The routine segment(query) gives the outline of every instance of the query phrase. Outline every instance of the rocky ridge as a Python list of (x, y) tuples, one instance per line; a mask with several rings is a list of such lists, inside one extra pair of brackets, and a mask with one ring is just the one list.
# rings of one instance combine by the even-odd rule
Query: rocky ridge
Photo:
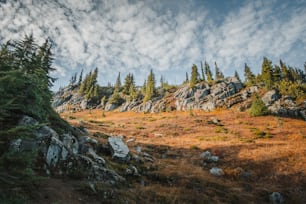
[[(150, 112), (152, 113), (177, 110), (181, 111), (196, 110), (212, 111), (218, 108), (230, 108), (235, 105), (237, 105), (239, 111), (244, 111), (251, 107), (252, 100), (252, 96), (256, 93), (260, 91), (260, 86), (254, 86), (245, 89), (241, 81), (234, 77), (228, 77), (223, 80), (220, 80), (211, 85), (205, 82), (196, 84), (194, 88), (190, 88), (188, 84), (182, 85), (169, 92), (162, 91), (160, 94), (145, 103), (142, 102), (142, 98), (138, 98), (130, 101), (127, 100), (121, 104), (113, 104), (109, 102), (104, 103), (88, 100), (81, 96), (71, 87), (67, 87), (54, 94), (53, 101), (53, 106), (57, 112), (74, 111), (79, 111), (89, 109), (94, 109), (98, 108), (107, 111), (117, 110), (120, 112), (130, 111), (141, 112)], [(288, 96), (281, 96), (277, 90), (272, 90), (267, 92), (263, 95), (262, 99), (272, 114), (283, 116), (297, 117), (301, 117), (306, 120), (306, 100), (301, 104), (297, 105), (295, 101)]]

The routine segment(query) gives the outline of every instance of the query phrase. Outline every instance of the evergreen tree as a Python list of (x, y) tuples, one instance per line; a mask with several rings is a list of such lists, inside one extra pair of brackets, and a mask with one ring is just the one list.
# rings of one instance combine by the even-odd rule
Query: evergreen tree
[(278, 65), (274, 65), (273, 74), (274, 83), (276, 83), (280, 81), (281, 81), (282, 78), (281, 74), (282, 76), (281, 69)]
[(98, 90), (97, 80), (98, 72), (98, 68), (94, 68), (96, 69), (92, 72), (89, 72), (85, 77), (81, 84), (80, 88), (79, 89), (79, 93), (80, 95), (84, 95), (86, 99), (89, 99), (94, 97), (97, 96)]
[(281, 60), (280, 59), (280, 63), (281, 71), (282, 79), (288, 81), (292, 81), (292, 78), (288, 69), (285, 63)]
[(80, 74), (78, 82), (78, 86), (80, 86), (82, 82), (83, 78), (83, 69), (82, 69)]
[(8, 42), (1, 46), (0, 55), (0, 126), (0, 130), (3, 130), (16, 121), (18, 116), (23, 115), (29, 115), (40, 121), (48, 121), (49, 114), (54, 113), (51, 107), (51, 102), (52, 95), (50, 89), (55, 79), (50, 76), (50, 72), (54, 70), (52, 66), (53, 56), (51, 52), (51, 46), (47, 40), (40, 46), (36, 45), (33, 35), (26, 36), (23, 40)]
[(188, 83), (189, 81), (188, 73), (186, 71), (186, 76), (185, 83)]
[(235, 70), (234, 76), (240, 81), (241, 81), (241, 80), (237, 71)]
[(145, 80), (141, 90), (143, 96), (145, 96), (146, 95), (146, 91), (147, 81)]
[(205, 65), (204, 63), (205, 69), (205, 75), (206, 73), (208, 83), (211, 83), (213, 81), (212, 72), (211, 72), (209, 64), (205, 61)]
[(223, 74), (217, 65), (216, 61), (215, 63), (215, 79), (217, 80), (224, 79), (224, 75)]
[(119, 72), (117, 77), (115, 85), (115, 89), (120, 90), (121, 86), (120, 72)]
[(245, 84), (248, 86), (250, 86), (254, 85), (256, 81), (255, 80), (255, 76), (252, 72), (249, 66), (245, 63), (244, 73), (245, 79)]
[(205, 81), (205, 74), (202, 60), (201, 62), (201, 71), (202, 77), (202, 81)]
[(155, 77), (153, 72), (151, 68), (150, 74), (148, 75), (146, 87), (146, 92), (144, 93), (146, 93), (144, 98), (144, 102), (146, 102), (150, 100), (154, 95), (156, 91), (155, 88)]
[(253, 116), (262, 116), (268, 114), (268, 109), (265, 105), (261, 98), (257, 95), (256, 96), (256, 97), (254, 101), (253, 101), (251, 106), (250, 109), (250, 115)]
[(263, 59), (262, 66), (261, 75), (260, 77), (262, 82), (264, 82), (265, 86), (267, 89), (271, 89), (273, 85), (274, 80), (273, 77), (273, 69), (272, 62), (265, 57)]
[(190, 86), (192, 89), (195, 85), (195, 84), (199, 82), (199, 75), (197, 67), (195, 64), (193, 64), (192, 69), (190, 82)]
[(135, 90), (135, 85), (134, 78), (133, 74), (131, 74), (129, 73), (126, 77), (124, 82), (123, 89), (123, 93), (127, 95), (131, 95), (131, 91), (133, 92), (132, 94), (134, 94)]
[(77, 77), (77, 73), (75, 73), (71, 78), (69, 84), (71, 85), (75, 85)]

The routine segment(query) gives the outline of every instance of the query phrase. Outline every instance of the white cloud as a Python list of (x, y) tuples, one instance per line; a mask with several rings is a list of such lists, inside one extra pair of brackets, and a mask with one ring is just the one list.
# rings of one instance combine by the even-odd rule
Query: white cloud
[[(231, 74), (233, 68), (242, 70), (244, 62), (258, 63), (262, 56), (277, 58), (288, 56), (285, 60), (297, 62), (294, 54), (295, 44), (300, 41), (300, 52), (306, 52), (306, 5), (301, 2), (299, 6), (293, 6), (286, 2), (281, 5), (276, 1), (250, 1), (230, 10), (227, 14), (219, 13), (219, 18), (215, 17), (208, 6), (198, 7), (200, 2), (192, 1), (136, 1), (132, 3), (127, 0), (118, 1), (112, 0), (103, 1), (83, 0), (61, 0), (57, 1), (41, 0), (31, 1), (7, 1), (7, 3), (0, 3), (0, 38), (2, 42), (12, 39), (18, 39), (26, 33), (33, 32), (40, 42), (47, 37), (51, 38), (56, 45), (54, 49), (58, 71), (54, 73), (62, 81), (69, 77), (69, 72), (73, 70), (83, 68), (87, 71), (96, 67), (100, 68), (100, 78), (105, 82), (114, 80), (120, 70), (124, 75), (130, 71), (143, 75), (135, 78), (144, 79), (151, 68), (155, 69), (158, 73), (170, 73), (170, 69), (181, 70), (181, 73), (175, 72), (175, 76), (167, 75), (169, 83), (179, 79), (184, 79), (186, 71), (190, 71), (191, 65), (205, 59), (212, 65), (216, 60), (222, 70)], [(222, 19), (221, 23), (216, 21), (216, 19)], [(137, 82), (142, 85), (142, 80)]]

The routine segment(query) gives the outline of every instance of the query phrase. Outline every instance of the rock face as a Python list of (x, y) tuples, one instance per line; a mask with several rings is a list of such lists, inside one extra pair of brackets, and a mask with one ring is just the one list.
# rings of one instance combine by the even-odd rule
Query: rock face
[[(10, 151), (31, 151), (36, 148), (40, 153), (42, 162), (41, 167), (45, 170), (47, 174), (58, 175), (66, 175), (76, 177), (80, 177), (111, 184), (124, 181), (124, 178), (119, 175), (115, 172), (107, 168), (105, 160), (96, 154), (93, 144), (96, 143), (83, 136), (76, 137), (76, 136), (69, 134), (58, 135), (53, 129), (47, 126), (43, 126), (34, 131), (35, 139), (18, 139), (11, 142), (10, 147)], [(27, 125), (37, 125), (38, 123), (36, 120), (28, 116), (24, 116), (18, 124), (22, 126)]]
[(211, 111), (218, 107), (222, 107), (225, 106), (225, 99), (237, 93), (241, 90), (243, 86), (241, 82), (237, 78), (233, 77), (229, 77), (224, 80), (217, 83), (211, 86), (211, 87), (207, 84), (197, 84), (192, 90), (188, 85), (184, 87), (179, 89), (178, 91), (174, 93), (174, 97), (176, 101), (176, 110), (180, 110), (201, 109), (207, 111)]
[(123, 142), (121, 137), (109, 137), (108, 140), (108, 144), (109, 144), (112, 156), (113, 159), (120, 162), (126, 162), (130, 160), (129, 150), (126, 144)]

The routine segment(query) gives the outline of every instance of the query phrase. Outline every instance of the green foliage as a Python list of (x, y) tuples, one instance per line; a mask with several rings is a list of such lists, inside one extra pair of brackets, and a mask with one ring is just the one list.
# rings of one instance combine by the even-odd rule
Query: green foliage
[(136, 98), (137, 96), (135, 85), (134, 78), (133, 74), (130, 74), (130, 73), (126, 76), (125, 81), (123, 87), (123, 93), (127, 95), (129, 95), (129, 99), (132, 100)]
[(123, 103), (123, 100), (121, 96), (120, 95), (119, 91), (115, 89), (114, 93), (112, 95), (109, 100), (110, 103), (113, 104), (119, 105)]
[(258, 96), (257, 95), (254, 101), (253, 101), (251, 106), (249, 112), (251, 116), (262, 116), (268, 114), (268, 110), (261, 98)]
[(79, 90), (79, 94), (85, 96), (86, 99), (95, 98), (93, 97), (97, 98), (98, 96), (98, 90), (99, 88), (97, 84), (98, 68), (94, 68), (96, 69), (92, 72), (89, 72), (85, 77), (80, 86)]
[(144, 103), (148, 101), (154, 96), (156, 92), (155, 83), (155, 76), (152, 70), (152, 68), (149, 75), (148, 75), (146, 87), (145, 92), (145, 96), (143, 101)]
[(218, 68), (216, 61), (215, 63), (215, 79), (218, 80), (224, 79), (224, 76), (219, 67)]
[(119, 71), (116, 81), (115, 86), (115, 90), (116, 90), (120, 91), (121, 85), (121, 80), (120, 73)]
[(268, 60), (265, 56), (263, 59), (262, 66), (261, 75), (259, 76), (261, 80), (265, 85), (265, 86), (269, 91), (273, 86), (274, 81), (273, 74), (273, 70), (272, 61)]
[(199, 75), (197, 67), (195, 64), (193, 64), (192, 69), (190, 83), (190, 88), (192, 88), (196, 85), (195, 84), (199, 82)]
[(249, 66), (245, 63), (244, 73), (245, 79), (245, 84), (248, 86), (256, 85), (254, 84), (256, 83), (255, 76), (252, 72)]
[(278, 91), (279, 90), (282, 95), (288, 95), (294, 98), (299, 99), (305, 99), (306, 97), (306, 84), (300, 84), (295, 82), (283, 80), (277, 84)]
[(47, 121), (47, 115), (54, 110), (52, 110), (50, 101), (52, 97), (51, 91), (49, 89), (54, 80), (50, 75), (50, 72), (54, 70), (51, 66), (53, 58), (51, 51), (51, 46), (47, 41), (41, 46), (39, 46), (34, 43), (34, 39), (32, 35), (30, 35), (19, 41), (15, 41), (7, 43), (1, 47), (0, 56), (0, 96), (1, 94), (0, 105), (1, 109), (0, 114), (0, 124), (2, 129), (8, 127), (8, 125), (16, 119), (16, 115), (20, 115), (22, 114), (29, 115), (41, 121)]
[(211, 72), (209, 64), (206, 62), (205, 63), (204, 67), (205, 65), (205, 75), (206, 73), (208, 83), (210, 83), (214, 80), (212, 74), (212, 72)]
[(236, 77), (240, 82), (241, 80), (237, 71), (235, 69), (234, 77)]

